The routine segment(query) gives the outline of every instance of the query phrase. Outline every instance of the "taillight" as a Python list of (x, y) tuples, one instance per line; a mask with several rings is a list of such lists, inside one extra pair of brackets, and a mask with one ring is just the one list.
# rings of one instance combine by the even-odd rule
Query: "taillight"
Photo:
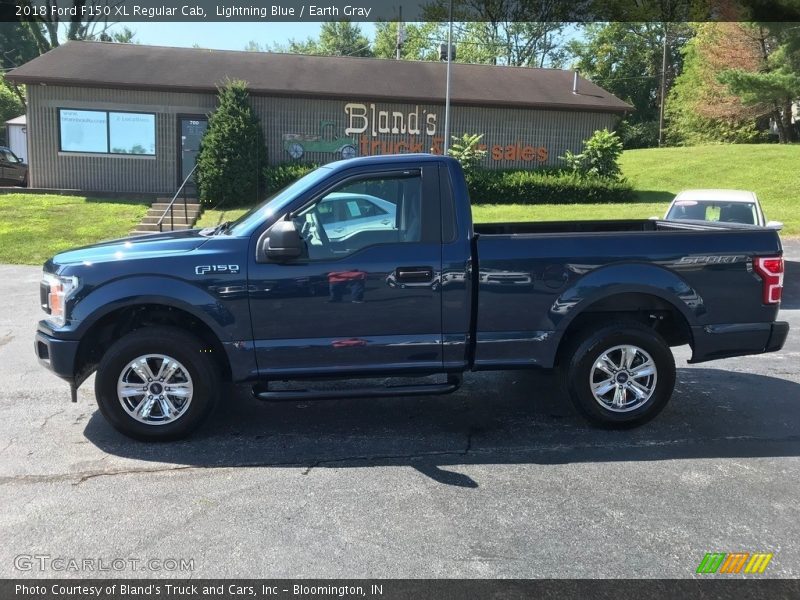
[(764, 304), (780, 304), (783, 284), (784, 268), (784, 262), (783, 257), (756, 257), (753, 264), (755, 270), (761, 278), (763, 283), (762, 290)]

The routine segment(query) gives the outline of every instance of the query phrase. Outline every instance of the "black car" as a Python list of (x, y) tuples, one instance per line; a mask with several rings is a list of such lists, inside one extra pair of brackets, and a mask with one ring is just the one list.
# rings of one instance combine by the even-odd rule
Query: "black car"
[(17, 185), (27, 187), (28, 181), (28, 166), (24, 163), (22, 158), (17, 157), (9, 148), (0, 146), (0, 185)]

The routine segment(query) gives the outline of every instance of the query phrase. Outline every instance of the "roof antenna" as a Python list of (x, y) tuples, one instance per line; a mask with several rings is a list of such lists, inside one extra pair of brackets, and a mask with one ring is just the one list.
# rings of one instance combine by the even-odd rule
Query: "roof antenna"
[(577, 95), (578, 93), (578, 72), (577, 68), (574, 72), (572, 94)]

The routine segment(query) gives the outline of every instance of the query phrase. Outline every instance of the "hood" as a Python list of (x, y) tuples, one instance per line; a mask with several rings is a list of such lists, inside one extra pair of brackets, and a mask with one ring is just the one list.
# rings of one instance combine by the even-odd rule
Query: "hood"
[(61, 266), (80, 264), (88, 264), (155, 257), (163, 257), (174, 254), (189, 252), (203, 245), (209, 238), (202, 236), (199, 229), (175, 231), (110, 240), (91, 245), (70, 250), (58, 254), (45, 263), (45, 270), (54, 272)]

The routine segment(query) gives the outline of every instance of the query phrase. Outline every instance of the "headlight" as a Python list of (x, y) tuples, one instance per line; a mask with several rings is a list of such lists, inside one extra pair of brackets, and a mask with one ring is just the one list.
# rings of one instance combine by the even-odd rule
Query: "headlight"
[(48, 320), (57, 326), (62, 326), (65, 324), (66, 316), (65, 312), (66, 302), (70, 296), (79, 287), (79, 279), (73, 276), (67, 277), (58, 276), (50, 273), (44, 273), (41, 287), (41, 295), (42, 307), (50, 316)]

